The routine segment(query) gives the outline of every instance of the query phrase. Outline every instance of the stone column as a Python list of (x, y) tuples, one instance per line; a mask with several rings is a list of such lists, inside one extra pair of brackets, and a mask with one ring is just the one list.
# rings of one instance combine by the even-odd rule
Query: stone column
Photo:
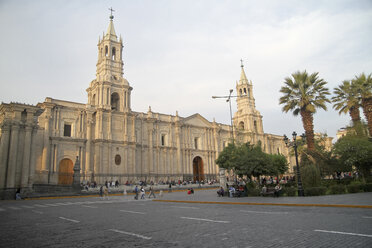
[(30, 158), (32, 130), (33, 129), (32, 126), (27, 126), (26, 125), (25, 130), (24, 150), (23, 157), (22, 171), (21, 186), (22, 188), (28, 186), (28, 181), (30, 166)]
[(7, 178), (6, 187), (9, 188), (14, 188), (15, 186), (15, 178), (17, 163), (17, 157), (18, 143), (19, 125), (18, 123), (14, 123), (11, 128), (11, 136), (10, 143), (9, 156), (8, 165)]
[(44, 139), (43, 147), (42, 160), (42, 165), (41, 170), (45, 172), (49, 171), (48, 170), (48, 158), (50, 145), (49, 144), (50, 122), (50, 109), (46, 109), (45, 120)]
[(0, 189), (5, 187), (6, 177), (6, 172), (8, 157), (9, 144), (10, 134), (10, 127), (9, 125), (5, 123), (1, 128), (2, 135), (0, 137), (1, 137), (0, 140)]
[(92, 126), (92, 113), (88, 112), (90, 113), (87, 113), (87, 136), (86, 134), (87, 139), (86, 146), (86, 152), (85, 156), (86, 156), (85, 160), (86, 162), (85, 169), (85, 173), (87, 173), (88, 180), (90, 180), (90, 176), (92, 172), (91, 159), (91, 142), (92, 136), (91, 138)]

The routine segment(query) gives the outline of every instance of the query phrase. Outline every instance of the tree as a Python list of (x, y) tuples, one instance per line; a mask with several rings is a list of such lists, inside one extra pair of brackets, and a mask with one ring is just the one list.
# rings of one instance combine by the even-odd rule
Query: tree
[(338, 156), (339, 160), (346, 166), (355, 166), (365, 179), (369, 177), (371, 172), (372, 164), (372, 143), (367, 137), (352, 135), (346, 135), (338, 140), (335, 144), (333, 148), (334, 153)]
[(267, 154), (263, 152), (260, 144), (254, 145), (249, 144), (251, 143), (246, 143), (241, 145), (237, 145), (229, 144), (219, 155), (215, 163), (220, 167), (225, 169), (232, 170), (241, 177), (246, 176), (250, 178), (251, 176), (258, 177), (262, 175), (276, 175), (285, 173), (287, 171), (288, 167), (287, 161), (283, 155), (275, 155)]
[(326, 96), (330, 94), (328, 89), (324, 86), (328, 83), (322, 79), (318, 78), (318, 72), (309, 75), (306, 71), (302, 72), (298, 71), (292, 74), (292, 78), (289, 77), (285, 78), (285, 86), (281, 87), (280, 91), (284, 95), (279, 99), (279, 103), (284, 105), (282, 109), (283, 112), (293, 111), (293, 116), (301, 115), (304, 129), (306, 134), (307, 145), (309, 150), (315, 150), (314, 139), (313, 115), (318, 107), (327, 110), (326, 103), (331, 101)]
[(359, 109), (360, 105), (360, 100), (358, 92), (355, 81), (344, 80), (338, 87), (334, 88), (334, 95), (332, 98), (333, 104), (334, 109), (339, 111), (339, 114), (345, 113), (343, 114), (349, 113), (353, 123), (353, 126), (358, 135), (361, 135), (362, 130), (361, 129), (361, 122)]
[(356, 86), (357, 90), (358, 93), (361, 100), (361, 105), (368, 124), (368, 127), (369, 135), (372, 136), (372, 73), (367, 76), (363, 73), (358, 76), (355, 77), (354, 82)]

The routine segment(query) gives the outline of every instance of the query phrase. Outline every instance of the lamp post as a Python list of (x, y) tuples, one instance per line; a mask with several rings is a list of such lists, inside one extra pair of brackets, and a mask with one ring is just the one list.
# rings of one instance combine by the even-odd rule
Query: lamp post
[(236, 97), (238, 96), (233, 96), (231, 95), (233, 91), (233, 89), (230, 89), (229, 91), (229, 95), (227, 96), (212, 96), (213, 99), (220, 98), (226, 98), (226, 102), (229, 102), (230, 115), (231, 125), (232, 132), (231, 135), (232, 142), (234, 145), (234, 134), (233, 121), (232, 116), (231, 99), (232, 97)]
[[(298, 160), (297, 145), (296, 138), (297, 134), (295, 131), (292, 133), (293, 141), (294, 142), (290, 142), (287, 136), (285, 134), (283, 139), (287, 147), (293, 146), (294, 147), (296, 163), (297, 176), (298, 192), (298, 196), (304, 196), (304, 190), (303, 190), (301, 177), (299, 165)], [(304, 133), (300, 136), (304, 139), (305, 137)]]

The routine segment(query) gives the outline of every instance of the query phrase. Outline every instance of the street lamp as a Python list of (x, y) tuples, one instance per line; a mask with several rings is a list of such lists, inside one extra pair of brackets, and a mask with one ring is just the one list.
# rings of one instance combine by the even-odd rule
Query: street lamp
[[(302, 182), (301, 178), (299, 165), (298, 161), (297, 144), (296, 139), (297, 133), (294, 131), (292, 134), (293, 140), (291, 143), (286, 135), (285, 134), (283, 139), (287, 147), (293, 146), (294, 147), (296, 163), (297, 176), (298, 190), (298, 196), (304, 196), (304, 191), (302, 186)], [(305, 135), (303, 134), (301, 136), (303, 140), (305, 137)]]
[(229, 94), (228, 96), (212, 96), (213, 99), (220, 98), (226, 98), (226, 102), (229, 102), (230, 114), (231, 125), (232, 131), (231, 135), (232, 141), (233, 145), (234, 143), (234, 136), (233, 132), (234, 134), (233, 121), (232, 116), (231, 99), (233, 97), (239, 97), (237, 96), (233, 96), (231, 95), (233, 91), (233, 89), (230, 89)]

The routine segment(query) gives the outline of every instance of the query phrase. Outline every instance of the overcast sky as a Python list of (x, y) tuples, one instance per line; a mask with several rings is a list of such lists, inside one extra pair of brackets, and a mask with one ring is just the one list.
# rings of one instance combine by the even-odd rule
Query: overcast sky
[[(211, 95), (227, 95), (240, 77), (240, 59), (243, 59), (247, 78), (252, 81), (256, 107), (263, 116), (264, 132), (279, 135), (304, 132), (300, 116), (294, 118), (292, 113), (282, 113), (278, 100), (281, 95), (279, 91), (285, 77), (298, 70), (306, 70), (310, 73), (319, 71), (319, 76), (328, 82), (328, 86), (331, 90), (345, 80), (363, 72), (372, 73), (372, 1), (353, 0), (301, 1), (282, 0), (278, 1), (199, 1), (195, 0), (119, 1), (10, 1), (0, 0), (0, 102), (14, 101), (36, 105), (47, 97), (83, 103), (87, 103), (86, 89), (95, 77), (98, 37), (107, 30), (109, 22), (109, 6), (114, 8), (114, 24), (117, 35), (122, 35), (124, 43), (124, 76), (133, 88), (132, 95), (132, 110), (145, 113), (150, 105), (153, 112), (175, 115), (177, 110), (182, 118), (198, 113), (210, 121), (230, 124), (228, 103), (221, 99), (212, 99)], [(340, 115), (328, 104), (328, 111), (318, 110), (314, 117), (314, 132), (325, 132), (330, 136), (335, 136), (337, 130), (349, 124), (349, 115)], [(235, 100), (233, 110), (237, 109)]]

